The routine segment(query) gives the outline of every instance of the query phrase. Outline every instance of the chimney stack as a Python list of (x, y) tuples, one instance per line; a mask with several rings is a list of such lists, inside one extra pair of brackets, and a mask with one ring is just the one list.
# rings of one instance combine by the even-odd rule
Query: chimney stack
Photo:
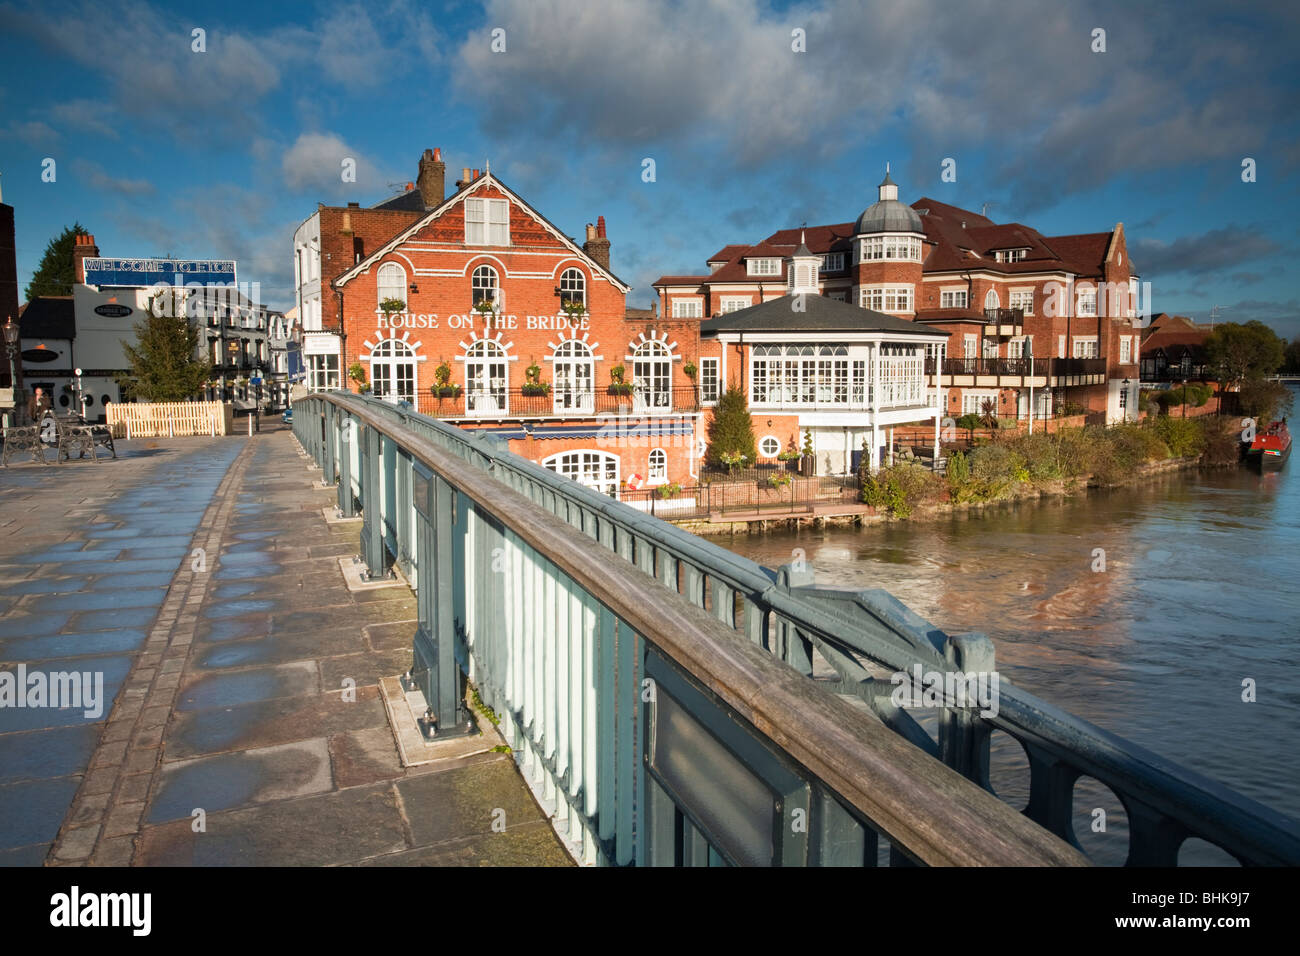
[(417, 180), (417, 185), (421, 194), (421, 198), (426, 209), (431, 209), (441, 204), (445, 198), (445, 176), (446, 168), (441, 156), (440, 147), (433, 150), (426, 149), (419, 162)]
[(76, 235), (73, 254), (75, 279), (78, 284), (85, 284), (85, 274), (84, 259), (93, 258), (100, 256), (93, 235)]
[(587, 225), (587, 238), (583, 245), (583, 251), (606, 271), (610, 270), (610, 242), (606, 236), (606, 230), (605, 221), (603, 215), (598, 217), (596, 226)]
[(455, 185), (458, 191), (468, 185), (471, 181), (471, 169), (465, 166), (462, 170), (462, 174), (461, 179), (456, 182)]

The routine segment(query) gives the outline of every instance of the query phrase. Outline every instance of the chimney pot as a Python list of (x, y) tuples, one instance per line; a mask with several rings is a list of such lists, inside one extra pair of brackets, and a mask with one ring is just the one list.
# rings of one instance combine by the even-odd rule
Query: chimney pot
[(601, 238), (606, 238), (606, 225), (604, 216), (602, 215), (598, 217), (597, 224), (597, 235)]
[(441, 162), (442, 160), (441, 152), (440, 147), (436, 147), (438, 148), (434, 148), (433, 157), (436, 162)]
[(415, 188), (414, 183), (407, 181), (405, 189), (409, 192)]
[(589, 223), (586, 226), (586, 239), (589, 240), (596, 238), (596, 228), (593, 224)]

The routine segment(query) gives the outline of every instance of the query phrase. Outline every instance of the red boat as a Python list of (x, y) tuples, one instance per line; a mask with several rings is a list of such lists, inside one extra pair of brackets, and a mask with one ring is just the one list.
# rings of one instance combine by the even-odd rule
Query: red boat
[(1266, 430), (1258, 432), (1247, 453), (1248, 460), (1263, 471), (1280, 469), (1286, 461), (1290, 453), (1292, 441), (1286, 421), (1274, 421)]

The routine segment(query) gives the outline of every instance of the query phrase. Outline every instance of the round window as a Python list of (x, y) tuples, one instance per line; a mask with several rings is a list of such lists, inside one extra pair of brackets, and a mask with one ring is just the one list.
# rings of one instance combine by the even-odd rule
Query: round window
[(59, 399), (61, 407), (68, 407), (70, 403), (69, 395), (65, 394), (61, 394)]
[(101, 396), (101, 404), (107, 406), (111, 401), (111, 397), (106, 394)]
[(84, 396), (84, 400), (87, 407), (94, 405), (94, 399), (92, 395), (86, 394)]
[(759, 443), (759, 451), (761, 456), (769, 458), (775, 457), (780, 453), (781, 445), (779, 439), (771, 435), (763, 437)]

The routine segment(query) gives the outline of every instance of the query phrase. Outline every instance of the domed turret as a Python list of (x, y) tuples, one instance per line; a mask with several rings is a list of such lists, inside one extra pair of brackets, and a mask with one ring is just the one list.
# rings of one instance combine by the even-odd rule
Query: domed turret
[(866, 209), (857, 220), (855, 234), (888, 233), (920, 233), (924, 232), (920, 216), (915, 210), (898, 200), (898, 188), (890, 176), (887, 166), (886, 176), (878, 188), (878, 201)]

